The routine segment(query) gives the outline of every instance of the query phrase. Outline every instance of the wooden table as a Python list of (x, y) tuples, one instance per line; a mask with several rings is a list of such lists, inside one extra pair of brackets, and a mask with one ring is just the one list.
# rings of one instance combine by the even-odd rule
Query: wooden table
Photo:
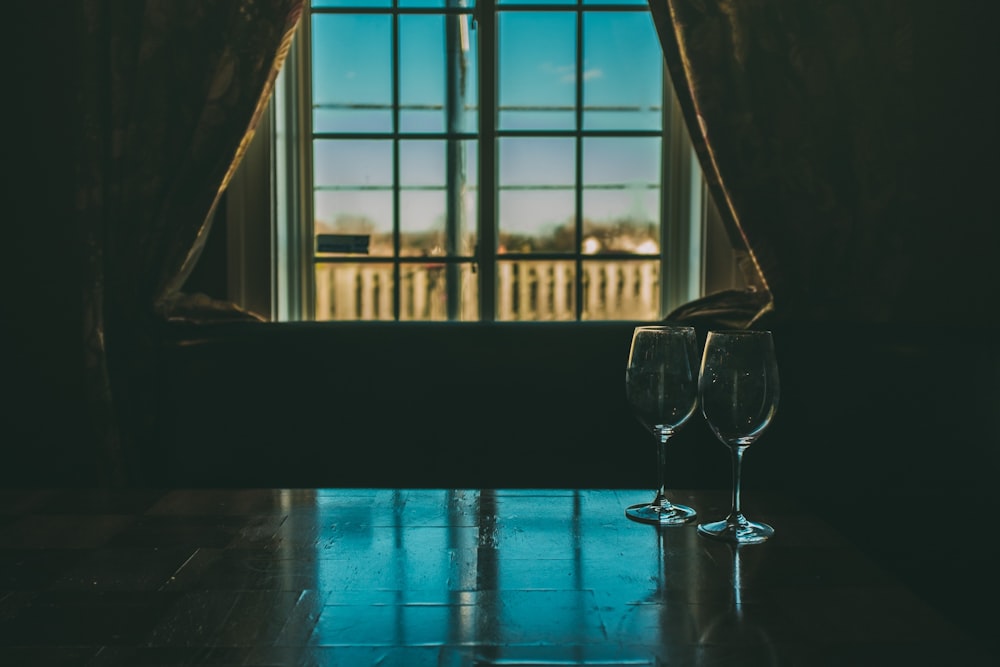
[[(781, 497), (748, 496), (743, 505), (749, 516), (770, 522), (777, 533), (768, 543), (735, 549), (697, 535), (694, 525), (665, 529), (628, 521), (623, 508), (652, 498), (649, 490), (482, 489), (0, 490), (0, 665), (379, 665), (434, 666), (574, 664), (619, 665), (995, 665), (987, 651), (904, 588), (821, 520)], [(675, 491), (672, 499), (694, 506), (705, 520), (723, 517), (729, 505), (726, 492)]]

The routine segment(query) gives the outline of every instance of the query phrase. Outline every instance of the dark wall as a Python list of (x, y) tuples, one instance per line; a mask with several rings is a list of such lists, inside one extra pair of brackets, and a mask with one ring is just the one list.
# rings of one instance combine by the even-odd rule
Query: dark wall
[[(624, 391), (624, 373), (633, 322), (543, 323), (401, 323), (388, 327), (374, 322), (273, 324), (236, 323), (204, 328), (174, 328), (162, 350), (156, 387), (158, 415), (147, 471), (165, 483), (316, 486), (344, 485), (638, 487), (655, 485), (653, 445), (627, 408)], [(782, 381), (781, 407), (771, 429), (747, 453), (748, 486), (780, 486), (820, 501), (848, 486), (851, 495), (910, 493), (921, 487), (971, 488), (989, 482), (1000, 464), (1000, 352), (988, 344), (997, 329), (955, 326), (907, 328), (867, 325), (785, 325), (774, 327)], [(728, 486), (730, 475), (727, 454), (696, 415), (671, 445), (669, 479), (673, 486)]]
[(0, 344), (5, 352), (0, 367), (4, 390), (0, 402), (0, 482), (45, 481), (56, 483), (94, 479), (92, 425), (84, 382), (83, 313), (83, 277), (86, 269), (81, 223), (74, 217), (76, 128), (78, 122), (73, 98), (75, 30), (72, 11), (49, 11), (40, 22), (37, 6), (16, 2), (5, 8), (5, 23), (12, 28), (2, 41), (5, 80), (4, 199), (3, 259), (0, 263), (4, 297), (0, 317)]
[[(633, 324), (626, 323), (396, 323), (352, 323), (242, 324), (218, 326), (205, 331), (176, 330), (182, 344), (168, 344), (162, 349), (161, 427), (157, 428), (157, 454), (149, 460), (149, 472), (169, 483), (314, 486), (646, 486), (655, 487), (655, 448), (625, 404), (624, 373)], [(690, 438), (682, 438), (677, 447), (678, 462), (689, 456)], [(696, 472), (691, 465), (677, 465), (689, 476)]]

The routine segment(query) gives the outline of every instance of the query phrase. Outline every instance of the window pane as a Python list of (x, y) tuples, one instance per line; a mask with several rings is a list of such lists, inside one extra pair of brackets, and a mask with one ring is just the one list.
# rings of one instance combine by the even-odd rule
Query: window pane
[(316, 191), (314, 196), (315, 216), (315, 234), (338, 234), (365, 237), (368, 242), (368, 254), (380, 256), (393, 255), (392, 234), (392, 196), (390, 191), (337, 190), (339, 191)]
[(451, 289), (459, 305), (458, 316), (459, 321), (473, 321), (478, 319), (477, 278), (469, 263), (451, 264), (438, 263), (418, 264), (406, 263), (401, 268), (400, 305), (400, 320), (448, 320), (448, 294)]
[(588, 5), (596, 4), (609, 5), (636, 6), (648, 7), (648, 0), (583, 0), (583, 4)]
[(498, 153), (500, 186), (518, 186), (561, 185), (572, 186), (575, 181), (575, 141), (571, 138), (542, 138), (536, 137), (522, 138), (503, 138), (498, 141)]
[(400, 49), (400, 130), (404, 132), (442, 132), (446, 129), (444, 108), (446, 87), (445, 76), (444, 16), (410, 16), (404, 15), (399, 17)]
[(313, 132), (335, 132), (356, 131), (391, 132), (391, 17), (371, 14), (356, 15), (338, 14), (313, 15), (312, 25), (313, 35)]
[(394, 320), (393, 305), (393, 265), (389, 263), (380, 264), (360, 263), (317, 263), (315, 272), (316, 286), (316, 320)]
[(444, 187), (446, 180), (446, 142), (442, 140), (402, 140), (399, 145), (400, 172), (400, 182), (403, 187), (414, 186), (435, 186)]
[(427, 8), (439, 8), (444, 7), (446, 3), (445, 0), (398, 0), (398, 6), (408, 8), (412, 7)]
[(449, 212), (447, 182), (447, 152), (449, 144), (446, 140), (400, 141), (400, 176), (401, 182), (400, 205), (401, 251), (403, 255), (472, 255), (476, 238), (475, 229), (476, 212), (475, 183), (475, 141), (456, 141), (455, 150), (453, 205), (455, 235), (450, 241), (446, 233)]
[(464, 180), (460, 185), (462, 217), (459, 227), (459, 244), (455, 252), (464, 255), (474, 255), (478, 241), (478, 194), (479, 190), (478, 175), (478, 142), (474, 140), (460, 142), (462, 148), (461, 159), (462, 164), (461, 169)]
[(660, 161), (661, 139), (657, 137), (591, 137), (583, 139), (583, 177), (585, 185), (604, 184), (636, 184), (649, 185), (658, 184), (660, 177)]
[(497, 263), (497, 318), (504, 321), (575, 320), (575, 266), (573, 261), (531, 261), (517, 260), (513, 261), (501, 261)]
[(584, 230), (583, 251), (589, 255), (607, 251), (622, 252), (653, 253), (659, 252), (660, 192), (660, 160), (661, 140), (657, 137), (637, 137), (633, 138), (586, 138), (583, 142), (583, 208)]
[(629, 261), (594, 261), (584, 261), (582, 278), (583, 292), (583, 320), (654, 320), (660, 318), (659, 260)]
[(348, 8), (359, 7), (363, 8), (380, 7), (391, 7), (391, 0), (312, 0), (312, 7), (319, 8)]
[(498, 91), (498, 127), (505, 130), (516, 129), (571, 129), (575, 128), (576, 32), (576, 18), (574, 13), (534, 12), (501, 12), (498, 19), (499, 44), (498, 65), (499, 74)]
[(564, 190), (531, 190), (501, 191), (499, 198), (499, 253), (554, 252), (574, 252), (576, 247), (574, 204), (575, 196), (572, 189)]
[(635, 187), (621, 190), (586, 189), (583, 194), (583, 208), (584, 214), (582, 252), (586, 254), (599, 254), (603, 252), (625, 252), (641, 254), (655, 254), (659, 252), (659, 211), (660, 193), (659, 188), (649, 189)]
[[(402, 15), (400, 19), (400, 130), (404, 132), (434, 132), (455, 131), (474, 132), (477, 127), (476, 99), (477, 85), (476, 32), (470, 29), (471, 17), (467, 15), (455, 16), (412, 16)], [(451, 128), (447, 122), (448, 74), (446, 52), (450, 36), (455, 49), (455, 71), (449, 74), (454, 77), (456, 108)]]
[(589, 12), (584, 15), (584, 60), (586, 67), (583, 78), (583, 96), (584, 104), (583, 125), (585, 129), (635, 129), (658, 130), (662, 124), (662, 71), (663, 55), (649, 12)]
[(354, 185), (355, 186), (392, 186), (392, 144), (390, 140), (349, 139), (341, 140), (314, 140), (314, 182), (317, 187)]
[(316, 140), (314, 144), (314, 223), (316, 234), (344, 234), (369, 236), (369, 253), (375, 255), (392, 254), (393, 209), (392, 204), (392, 143), (388, 140)]
[(526, 5), (562, 5), (560, 4), (571, 5), (576, 4), (576, 0), (499, 0), (498, 4), (507, 6)]
[(446, 196), (444, 187), (431, 189), (405, 190), (400, 193), (400, 211), (401, 255), (406, 256), (441, 256), (445, 254), (445, 220)]
[(570, 138), (533, 138), (505, 138), (498, 141), (499, 180), (498, 217), (500, 252), (573, 252), (575, 248), (575, 141)]

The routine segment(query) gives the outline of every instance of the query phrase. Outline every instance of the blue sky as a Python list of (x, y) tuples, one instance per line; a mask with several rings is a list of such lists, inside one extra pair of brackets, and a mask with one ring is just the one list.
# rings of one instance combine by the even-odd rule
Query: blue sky
[[(501, 12), (498, 20), (500, 129), (574, 129), (576, 36), (575, 13), (540, 12)], [(585, 12), (583, 28), (583, 67), (584, 129), (658, 129), (662, 54), (648, 12)], [(313, 130), (387, 132), (392, 128), (390, 111), (374, 107), (391, 104), (391, 18), (383, 14), (328, 14), (313, 16), (314, 104), (363, 105), (361, 109), (316, 109)], [(584, 191), (584, 216), (596, 220), (644, 214), (655, 220), (658, 195), (642, 186), (659, 180), (659, 139), (650, 138), (586, 138), (582, 157), (585, 184), (627, 184), (625, 190), (599, 189)], [(403, 14), (400, 18), (400, 100), (403, 105), (442, 105), (445, 93), (444, 21), (440, 16)], [(387, 186), (392, 184), (391, 142), (384, 140), (315, 142), (314, 177), (317, 186)], [(574, 177), (574, 140), (502, 138), (499, 147), (501, 185), (538, 186), (572, 185)], [(573, 216), (573, 191), (550, 189), (505, 191), (500, 198), (500, 231), (534, 232)], [(361, 192), (319, 192), (316, 198), (317, 220), (326, 221), (348, 209), (364, 210), (382, 232), (391, 229), (391, 194), (369, 190)], [(416, 140), (401, 144), (400, 177), (404, 185), (443, 185), (444, 141)], [(443, 194), (425, 191), (405, 193), (403, 228), (417, 230), (437, 225), (443, 212)], [(400, 130), (413, 132), (444, 131), (444, 113), (434, 109), (402, 110)], [(467, 21), (469, 76), (467, 101), (474, 106), (477, 93), (475, 49), (477, 34)], [(550, 106), (550, 112), (504, 110), (504, 106)], [(474, 109), (465, 117), (467, 131), (476, 130), (477, 117)], [(586, 110), (594, 107), (627, 106), (641, 111)], [(469, 180), (474, 181), (475, 152), (469, 150)]]

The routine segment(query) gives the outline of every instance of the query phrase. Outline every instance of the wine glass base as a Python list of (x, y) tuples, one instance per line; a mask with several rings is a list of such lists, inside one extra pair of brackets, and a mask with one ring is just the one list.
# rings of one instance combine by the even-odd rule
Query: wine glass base
[(765, 523), (750, 521), (744, 518), (740, 521), (728, 519), (698, 525), (697, 532), (706, 537), (734, 544), (755, 544), (763, 542), (773, 536), (774, 530), (771, 526)]
[(672, 504), (665, 506), (653, 503), (644, 503), (628, 507), (625, 511), (625, 515), (632, 520), (649, 524), (670, 526), (687, 524), (697, 517), (696, 511), (692, 508), (684, 505)]

